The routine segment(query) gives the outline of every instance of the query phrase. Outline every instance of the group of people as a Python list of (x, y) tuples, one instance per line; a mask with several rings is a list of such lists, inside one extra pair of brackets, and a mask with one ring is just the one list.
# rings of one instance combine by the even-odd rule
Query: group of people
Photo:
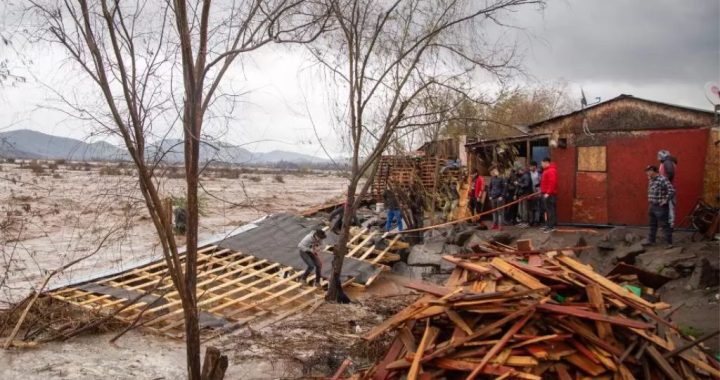
[[(493, 166), (490, 171), (491, 177), (486, 185), (484, 178), (477, 173), (472, 178), (468, 194), (468, 206), (473, 215), (482, 214), (486, 196), (489, 200), (492, 214), (492, 229), (501, 230), (506, 220), (517, 223), (520, 228), (544, 224), (543, 230), (548, 233), (556, 230), (557, 214), (558, 175), (556, 165), (548, 158), (544, 158), (541, 163), (542, 171), (533, 160), (527, 168), (515, 168), (506, 176), (502, 176), (498, 168)], [(677, 160), (666, 150), (661, 150), (658, 154), (659, 166), (647, 165), (645, 169), (648, 178), (649, 228), (648, 240), (643, 245), (652, 245), (656, 244), (658, 228), (662, 228), (667, 247), (673, 247), (672, 235), (675, 212), (676, 192), (673, 184), (676, 171)], [(300, 258), (308, 265), (301, 277), (302, 282), (314, 271), (316, 287), (320, 284), (322, 263), (319, 257), (319, 252), (326, 235), (322, 229), (316, 229), (303, 238), (298, 245)], [(403, 231), (403, 218), (397, 194), (389, 186), (383, 194), (387, 216), (385, 230), (389, 231), (396, 224), (399, 231)], [(415, 227), (422, 227), (424, 204), (423, 198), (419, 191), (411, 191), (408, 198), (411, 217)], [(444, 185), (442, 191), (448, 197), (442, 209), (457, 207), (458, 197), (456, 186)], [(341, 225), (333, 224), (332, 230), (337, 233)], [(342, 210), (338, 214), (342, 220)], [(503, 207), (512, 202), (511, 206)]]
[(492, 230), (501, 230), (505, 224), (516, 224), (520, 227), (524, 228), (543, 225), (543, 230), (549, 233), (554, 231), (556, 224), (557, 170), (555, 164), (551, 162), (550, 158), (546, 158), (541, 161), (542, 171), (540, 171), (536, 162), (531, 162), (527, 168), (513, 168), (506, 177), (502, 175), (497, 167), (490, 168), (491, 177), (487, 184), (482, 176), (476, 173), (471, 182), (468, 194), (468, 206), (473, 216), (484, 211), (485, 198), (489, 200), (492, 213)]

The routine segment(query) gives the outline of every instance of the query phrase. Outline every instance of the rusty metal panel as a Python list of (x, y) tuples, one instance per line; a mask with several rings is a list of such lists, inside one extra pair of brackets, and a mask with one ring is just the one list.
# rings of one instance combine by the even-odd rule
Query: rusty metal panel
[(667, 149), (679, 160), (674, 183), (677, 193), (676, 221), (680, 225), (698, 199), (702, 197), (706, 154), (708, 149), (709, 129), (698, 129), (696, 130), (680, 130), (637, 133), (630, 136), (620, 136), (608, 141), (608, 170), (609, 222), (615, 224), (644, 225), (648, 224), (647, 209), (647, 179), (643, 168), (649, 164), (657, 164), (657, 152), (661, 149)]
[(578, 164), (577, 171), (596, 172), (606, 172), (606, 146), (590, 146), (588, 147), (578, 147)]
[(576, 198), (598, 198), (607, 196), (607, 184), (606, 186), (607, 177), (607, 173), (587, 172), (582, 172), (578, 171), (576, 179)]
[(607, 174), (595, 172), (576, 172), (576, 195), (573, 201), (573, 221), (580, 223), (598, 223), (602, 224), (607, 223), (608, 218), (607, 199)]

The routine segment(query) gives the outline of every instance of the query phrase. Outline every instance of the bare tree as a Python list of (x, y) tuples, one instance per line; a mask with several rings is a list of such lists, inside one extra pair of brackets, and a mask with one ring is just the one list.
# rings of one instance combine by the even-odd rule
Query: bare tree
[[(376, 163), (393, 139), (411, 129), (433, 123), (442, 109), (433, 109), (428, 99), (448, 91), (467, 95), (474, 73), (482, 71), (497, 77), (507, 77), (517, 68), (517, 57), (514, 45), (487, 44), (482, 38), (484, 23), (503, 25), (501, 21), (508, 11), (530, 4), (543, 5), (543, 0), (490, 0), (486, 1), (456, 0), (400, 0), (392, 1), (370, 0), (326, 0), (331, 10), (334, 33), (326, 34), (321, 46), (310, 49), (316, 59), (326, 67), (347, 94), (339, 123), (351, 151), (351, 169), (342, 230), (334, 251), (332, 279), (326, 298), (332, 301), (338, 301), (341, 294), (340, 281), (343, 259), (346, 253), (351, 218), (371, 183), (376, 169)], [(362, 177), (369, 178), (358, 192)]]
[[(233, 101), (233, 94), (222, 91), (222, 81), (231, 65), (243, 54), (272, 43), (306, 43), (315, 39), (324, 29), (326, 17), (323, 5), (305, 0), (206, 0), (202, 1), (170, 0), (164, 1), (142, 0), (131, 2), (115, 0), (29, 0), (32, 19), (37, 23), (33, 37), (61, 45), (69, 57), (87, 76), (101, 96), (103, 107), (89, 108), (71, 98), (63, 98), (71, 114), (101, 126), (103, 131), (120, 138), (137, 170), (138, 182), (146, 206), (158, 236), (169, 274), (181, 300), (184, 313), (188, 379), (199, 379), (201, 375), (200, 346), (197, 303), (198, 189), (200, 145), (204, 122), (208, 118), (215, 104), (224, 100)], [(186, 250), (183, 258), (179, 253), (168, 211), (159, 193), (154, 163), (146, 158), (147, 138), (154, 130), (176, 128), (182, 128), (188, 217)]]

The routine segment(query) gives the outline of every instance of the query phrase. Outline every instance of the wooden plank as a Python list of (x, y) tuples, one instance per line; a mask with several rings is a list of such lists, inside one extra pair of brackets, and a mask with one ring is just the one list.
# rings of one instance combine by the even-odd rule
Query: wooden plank
[(647, 355), (656, 363), (663, 373), (667, 376), (672, 380), (683, 380), (684, 378), (678, 374), (666, 359), (662, 357), (662, 356), (653, 345), (649, 345), (645, 351)]
[(594, 377), (596, 377), (605, 372), (607, 372), (605, 368), (599, 365), (594, 363), (586, 357), (577, 353), (575, 353), (562, 358), (566, 361), (570, 363), (584, 372)]
[[(233, 295), (244, 291), (262, 282), (268, 281), (268, 278), (260, 278), (248, 283), (242, 285), (242, 286), (231, 289), (226, 292), (198, 302), (196, 307), (200, 308), (213, 302), (215, 302), (224, 298), (228, 298)], [(146, 325), (153, 325), (179, 315), (182, 313), (182, 308), (163, 315), (146, 323)], [(239, 303), (248, 298), (248, 293), (244, 296), (222, 304), (223, 308)], [(301, 275), (297, 273), (286, 279), (293, 279)], [(227, 286), (237, 284), (234, 282), (221, 284)], [(256, 296), (256, 291), (249, 294), (249, 295)], [(209, 312), (214, 312), (222, 308), (216, 310), (210, 309)], [(247, 276), (253, 277), (254, 273)]]
[(443, 286), (437, 285), (427, 282), (416, 281), (412, 281), (403, 285), (405, 287), (411, 289), (416, 290), (439, 297), (443, 297), (451, 293), (452, 289)]
[[(354, 256), (358, 251), (364, 247), (366, 243), (372, 239), (377, 233), (378, 232), (374, 231), (372, 233), (368, 235), (365, 239), (349, 252), (347, 253), (345, 257), (354, 258)], [(374, 249), (374, 246), (370, 248)]]
[[(276, 263), (244, 275), (227, 282), (225, 282), (204, 291), (207, 294), (213, 294), (218, 290), (234, 286), (245, 280), (257, 277), (259, 273), (263, 273), (276, 268), (280, 265)], [(261, 278), (253, 282), (249, 285), (245, 284), (240, 288), (231, 289), (230, 291), (217, 295), (213, 295), (209, 300), (218, 300), (228, 296), (234, 293), (248, 288), (262, 281), (267, 281), (267, 278)], [(179, 300), (175, 300), (148, 310), (144, 313), (152, 313), (169, 308), (173, 306), (179, 306), (182, 302)], [(134, 310), (143, 306), (138, 304), (129, 307), (127, 310)], [(208, 304), (204, 301), (198, 303), (198, 307)], [(243, 273), (251, 267), (247, 267), (239, 272)], [(177, 290), (172, 293), (177, 293)]]
[(511, 337), (519, 331), (529, 320), (534, 314), (534, 311), (530, 311), (526, 316), (515, 323), (513, 325), (503, 336), (498, 343), (493, 346), (484, 356), (482, 360), (473, 370), (467, 378), (467, 380), (471, 380), (475, 378), (479, 374), (480, 374), (483, 368), (507, 343)]
[[(586, 292), (589, 301), (600, 315), (607, 315), (604, 298), (599, 285), (593, 283), (586, 286)], [(599, 337), (603, 339), (608, 339), (613, 337), (612, 327), (608, 322), (600, 321), (596, 321), (596, 327)]]
[(407, 375), (407, 380), (417, 380), (417, 376), (420, 370), (420, 362), (423, 356), (425, 350), (427, 346), (431, 331), (430, 321), (427, 319), (425, 329), (417, 350), (415, 353), (414, 357)]
[(473, 333), (473, 330), (457, 312), (449, 308), (445, 308), (445, 312), (448, 316), (451, 321), (458, 327), (468, 334), (468, 335)]
[(655, 327), (650, 324), (630, 319), (603, 315), (576, 307), (570, 306), (564, 306), (552, 304), (544, 304), (538, 306), (538, 309), (547, 311), (558, 314), (570, 315), (597, 321), (602, 321), (622, 326), (643, 329), (650, 329)]
[(398, 235), (397, 235), (393, 238), (385, 249), (375, 258), (371, 261), (372, 264), (376, 264), (384, 260), (388, 253), (390, 249), (391, 249), (396, 245), (398, 240), (400, 237), (399, 233)]
[(622, 299), (628, 299), (653, 310), (654, 305), (651, 303), (637, 296), (633, 293), (599, 274), (587, 266), (576, 261), (565, 255), (557, 255), (556, 259), (566, 266), (595, 282), (600, 286), (613, 293)]
[(470, 261), (458, 258), (449, 255), (445, 255), (441, 257), (447, 261), (452, 263), (459, 267), (478, 273), (484, 274), (490, 272), (490, 268), (482, 265), (470, 262)]
[(535, 278), (522, 271), (500, 258), (495, 258), (491, 261), (491, 265), (507, 276), (513, 279), (519, 283), (533, 290), (537, 290), (543, 292), (547, 292), (551, 289), (539, 281)]

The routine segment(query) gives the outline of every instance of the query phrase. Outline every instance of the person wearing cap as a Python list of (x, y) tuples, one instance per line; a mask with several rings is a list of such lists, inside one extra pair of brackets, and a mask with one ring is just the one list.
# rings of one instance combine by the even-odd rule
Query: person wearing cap
[(306, 263), (307, 267), (301, 277), (301, 282), (304, 283), (310, 273), (314, 270), (315, 274), (314, 282), (315, 286), (320, 286), (321, 272), (322, 264), (319, 257), (319, 250), (322, 243), (326, 236), (325, 232), (319, 228), (312, 231), (303, 238), (298, 245), (300, 257)]
[[(657, 154), (657, 158), (660, 164), (658, 168), (658, 171), (661, 176), (666, 177), (673, 186), (676, 184), (674, 180), (676, 172), (677, 163), (677, 159), (666, 150), (660, 150)], [(674, 195), (669, 201), (669, 222), (671, 227), (674, 226), (676, 199)]]
[(670, 201), (673, 197), (675, 193), (674, 187), (666, 177), (660, 175), (657, 165), (648, 165), (645, 169), (648, 179), (649, 226), (650, 230), (648, 238), (644, 245), (655, 245), (658, 226), (662, 227), (665, 237), (667, 248), (672, 248), (672, 227), (670, 224), (669, 215)]

